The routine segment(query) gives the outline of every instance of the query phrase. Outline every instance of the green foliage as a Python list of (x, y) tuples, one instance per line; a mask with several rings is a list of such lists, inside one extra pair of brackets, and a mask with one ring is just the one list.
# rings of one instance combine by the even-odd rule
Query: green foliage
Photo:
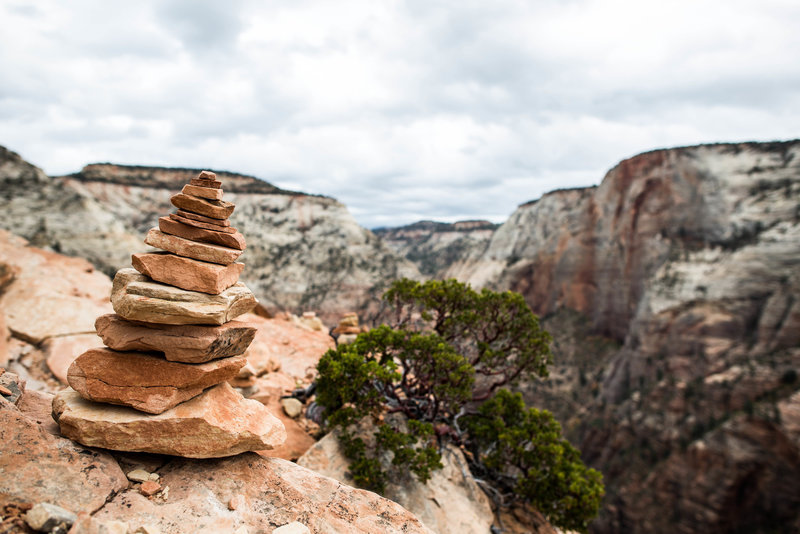
[(604, 493), (602, 476), (598, 471), (586, 467), (581, 460), (579, 452), (561, 436), (561, 427), (549, 411), (525, 408), (521, 394), (502, 389), (480, 406), (478, 413), (465, 417), (465, 423), (474, 453), (486, 467), (495, 472), (494, 481), (501, 489), (522, 497), (548, 516), (550, 521), (561, 528), (585, 532), (589, 522), (597, 513)]
[[(596, 513), (603, 494), (602, 476), (582, 463), (578, 452), (561, 438), (561, 428), (549, 412), (525, 408), (521, 397), (499, 388), (533, 376), (546, 376), (551, 358), (550, 339), (520, 294), (509, 292), (476, 291), (456, 280), (417, 282), (405, 279), (395, 282), (385, 295), (387, 323), (359, 336), (354, 343), (327, 352), (318, 364), (317, 403), (324, 407), (328, 425), (337, 429), (355, 483), (382, 493), (389, 477), (411, 472), (424, 483), (434, 470), (442, 467), (437, 440), (448, 440), (473, 450), (471, 468), (511, 499), (521, 499), (535, 504), (555, 525), (581, 531)], [(466, 422), (462, 430), (458, 421)]]
[(476, 292), (468, 285), (453, 279), (443, 281), (433, 280), (421, 283), (406, 278), (395, 282), (383, 297), (389, 305), (389, 319), (395, 328), (417, 331), (431, 330), (437, 333), (474, 367), (477, 374), (485, 377), (473, 396), (476, 400), (487, 399), (493, 390), (505, 384), (515, 384), (524, 376), (536, 375), (544, 377), (548, 375), (547, 366), (553, 361), (550, 349), (551, 336), (540, 327), (538, 318), (530, 309), (521, 294), (509, 291), (496, 292), (486, 289)]

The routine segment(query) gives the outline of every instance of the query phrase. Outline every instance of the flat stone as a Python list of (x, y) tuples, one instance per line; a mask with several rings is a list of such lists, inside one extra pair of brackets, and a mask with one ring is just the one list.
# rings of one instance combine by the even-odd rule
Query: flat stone
[(245, 451), (270, 449), (283, 443), (287, 436), (282, 424), (259, 402), (245, 399), (225, 382), (186, 402), (158, 415), (147, 415), (128, 407), (105, 405), (85, 400), (75, 391), (69, 388), (57, 393), (53, 403), (53, 414), (64, 435), (87, 446), (116, 450), (165, 454), (195, 458), (211, 458), (235, 455)]
[(196, 186), (214, 188), (220, 188), (222, 184), (220, 180), (207, 180), (195, 178), (190, 180), (190, 184)]
[(245, 240), (242, 234), (238, 232), (222, 232), (201, 228), (176, 221), (168, 217), (161, 217), (159, 220), (159, 229), (163, 232), (185, 238), (194, 241), (198, 241), (211, 243), (239, 250), (244, 250), (246, 246)]
[(62, 526), (62, 532), (65, 532), (77, 519), (76, 514), (59, 506), (48, 503), (37, 503), (26, 513), (26, 523), (33, 529), (42, 532), (50, 532), (58, 526)]
[(103, 506), (109, 496), (128, 487), (128, 481), (116, 461), (107, 453), (94, 450), (88, 450), (63, 437), (50, 434), (39, 422), (0, 399), (0, 495), (27, 502), (47, 502), (77, 512), (93, 512)]
[(196, 179), (210, 181), (217, 180), (217, 176), (214, 172), (205, 170), (202, 170), (198, 175)]
[(202, 185), (192, 185), (188, 184), (183, 186), (182, 193), (185, 194), (212, 200), (222, 200), (223, 196), (223, 191), (219, 188), (210, 187)]
[(213, 294), (218, 294), (235, 284), (244, 268), (244, 263), (232, 263), (228, 265), (223, 265), (187, 258), (169, 253), (141, 253), (132, 255), (132, 265), (138, 271), (156, 281), (175, 286), (187, 290)]
[(169, 324), (139, 323), (128, 321), (115, 314), (108, 314), (97, 318), (95, 326), (105, 345), (118, 351), (153, 351), (162, 352), (167, 360), (189, 363), (202, 363), (218, 358), (236, 356), (244, 353), (255, 337), (256, 328), (250, 324), (238, 321), (230, 321), (220, 326), (175, 325)]
[(235, 262), (242, 253), (240, 250), (213, 244), (197, 242), (177, 236), (165, 233), (158, 229), (154, 228), (149, 231), (144, 240), (145, 243), (154, 247), (182, 256), (213, 263), (227, 265)]
[(170, 219), (187, 225), (205, 229), (228, 233), (236, 233), (237, 229), (230, 226), (220, 226), (185, 217), (176, 213), (169, 215)]
[(132, 481), (137, 482), (144, 482), (150, 480), (151, 473), (143, 469), (139, 468), (133, 470), (127, 474), (127, 478)]
[(111, 300), (114, 311), (125, 319), (144, 322), (177, 325), (193, 324), (198, 325), (221, 325), (250, 310), (256, 305), (256, 300), (252, 293), (242, 282), (238, 282), (218, 295), (210, 295), (205, 293), (190, 291), (153, 281), (132, 268), (118, 270), (115, 276), (112, 289)]
[(156, 494), (162, 489), (160, 484), (157, 482), (148, 480), (143, 482), (140, 487), (140, 491), (143, 495), (147, 496), (151, 496)]
[(217, 226), (230, 227), (230, 219), (217, 219), (206, 217), (202, 215), (187, 211), (179, 209), (176, 211), (176, 215), (193, 220), (210, 224)]
[(104, 347), (90, 350), (78, 357), (69, 369), (68, 378), (69, 385), (87, 400), (131, 407), (148, 413), (159, 414), (200, 394), (206, 389), (235, 377), (239, 370), (246, 362), (246, 358), (242, 356), (218, 359), (202, 364), (191, 364), (167, 361), (163, 357), (141, 352), (118, 352)]
[(225, 201), (205, 199), (182, 193), (178, 193), (171, 197), (171, 203), (177, 208), (215, 219), (228, 219), (235, 208), (235, 204)]

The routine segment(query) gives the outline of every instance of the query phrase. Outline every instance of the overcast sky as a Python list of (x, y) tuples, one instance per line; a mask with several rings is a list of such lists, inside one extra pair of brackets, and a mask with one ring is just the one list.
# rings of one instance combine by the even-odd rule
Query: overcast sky
[(800, 138), (800, 0), (660, 0), (246, 1), (0, 1), (0, 143), (53, 175), (73, 172), (92, 162), (213, 168), (251, 174), (286, 188), (333, 196), (343, 202), (363, 226), (399, 225), (421, 219), (449, 221), (480, 218), (501, 222), (519, 205), (555, 188), (595, 184), (620, 160), (654, 148), (709, 142)]

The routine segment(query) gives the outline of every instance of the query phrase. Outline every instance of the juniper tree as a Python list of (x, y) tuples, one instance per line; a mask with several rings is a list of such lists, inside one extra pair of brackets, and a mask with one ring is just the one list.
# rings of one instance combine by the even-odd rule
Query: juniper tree
[[(470, 469), (508, 503), (519, 500), (535, 505), (558, 526), (584, 531), (599, 507), (603, 493), (602, 476), (582, 463), (578, 452), (561, 437), (561, 428), (549, 412), (526, 408), (520, 395), (502, 389), (525, 379), (547, 376), (547, 366), (551, 363), (550, 338), (520, 294), (511, 292), (475, 291), (457, 280), (419, 282), (403, 279), (395, 282), (384, 296), (383, 325), (359, 335), (355, 342), (327, 352), (318, 364), (316, 402), (324, 407), (327, 426), (335, 428), (350, 463), (350, 472), (357, 484), (382, 493), (389, 476), (409, 471), (424, 483), (435, 469), (442, 468), (440, 446), (447, 441), (468, 450)], [(366, 424), (369, 432), (356, 430)], [(383, 466), (390, 461), (390, 474)]]

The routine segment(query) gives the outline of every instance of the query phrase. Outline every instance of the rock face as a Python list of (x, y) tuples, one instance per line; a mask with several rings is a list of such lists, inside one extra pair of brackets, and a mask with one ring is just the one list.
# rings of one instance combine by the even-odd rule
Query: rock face
[[(413, 513), (430, 529), (440, 534), (484, 534), (490, 531), (494, 518), (489, 500), (472, 478), (462, 475), (470, 470), (462, 453), (450, 445), (443, 453), (444, 468), (433, 472), (431, 478), (426, 484), (422, 484), (412, 477), (405, 480), (391, 480), (387, 486), (386, 497), (400, 504)], [(349, 464), (342, 451), (337, 436), (329, 434), (313, 446), (298, 460), (298, 464), (345, 483), (353, 483), (347, 473)]]
[[(343, 205), (333, 199), (280, 190), (264, 181), (252, 177), (220, 172), (226, 197), (237, 205), (231, 221), (248, 238), (247, 269), (242, 279), (268, 309), (275, 311), (283, 309), (299, 315), (305, 310), (315, 310), (325, 322), (331, 322), (345, 311), (355, 310), (363, 313), (390, 282), (403, 276), (420, 277), (412, 264), (389, 249), (372, 233), (358, 225)], [(157, 219), (171, 209), (170, 196), (198, 174), (196, 170), (108, 165), (90, 165), (74, 175), (50, 178), (14, 153), (0, 147), (0, 209), (4, 214), (0, 226), (28, 239), (34, 245), (86, 259), (109, 276), (130, 263), (130, 254), (145, 251), (141, 240)]]
[(85, 445), (109, 449), (174, 455), (192, 458), (211, 458), (238, 454), (245, 451), (270, 449), (283, 443), (287, 437), (283, 426), (261, 403), (245, 399), (224, 382), (198, 396), (158, 415), (149, 415), (127, 407), (103, 405), (86, 400), (73, 390), (68, 389), (58, 393), (53, 402), (53, 414), (64, 435)]
[(14, 406), (0, 399), (0, 499), (9, 499), (21, 502), (48, 502), (76, 512), (80, 511), (93, 512), (103, 506), (108, 496), (127, 487), (127, 479), (113, 458), (107, 453), (89, 450), (66, 439), (49, 434), (34, 420), (29, 418)]
[[(164, 502), (148, 499), (136, 492), (129, 491), (116, 495), (95, 517), (100, 520), (122, 520), (132, 525), (150, 523), (166, 534), (185, 532), (235, 532), (244, 525), (248, 532), (272, 532), (274, 528), (297, 521), (309, 527), (312, 532), (340, 533), (432, 534), (419, 520), (399, 505), (370, 492), (358, 490), (283, 460), (246, 454), (231, 458), (205, 461), (175, 460), (159, 470), (161, 484), (169, 488), (169, 498)], [(245, 505), (230, 511), (229, 502), (240, 495)]]
[(94, 332), (94, 319), (97, 315), (111, 311), (108, 297), (110, 286), (107, 277), (97, 271), (85, 260), (70, 258), (28, 246), (27, 240), (0, 231), (0, 270), (6, 273), (6, 283), (0, 289), (0, 308), (5, 317), (6, 325), (13, 335), (28, 342), (39, 343), (51, 337)]
[(156, 353), (122, 352), (103, 348), (86, 351), (73, 362), (68, 372), (68, 384), (84, 398), (92, 401), (127, 406), (149, 413), (158, 414), (200, 394), (207, 388), (234, 378), (247, 361), (243, 356), (219, 359), (201, 364), (191, 364), (168, 361)]
[[(594, 532), (727, 532), (735, 528), (761, 532), (773, 524), (796, 525), (800, 518), (800, 498), (791, 480), (798, 480), (800, 451), (792, 430), (779, 416), (781, 406), (794, 406), (800, 358), (800, 141), (714, 145), (654, 151), (625, 160), (611, 170), (597, 188), (557, 191), (522, 206), (495, 232), (485, 250), (472, 252), (440, 272), (480, 286), (519, 291), (558, 339), (552, 379), (524, 391), (529, 402), (552, 409), (561, 419), (572, 441), (581, 447), (586, 462), (604, 472), (608, 493)], [(770, 484), (774, 491), (759, 491)]]
[(461, 264), (478, 259), (485, 250), (499, 225), (486, 221), (463, 221), (451, 224), (431, 221), (421, 221), (404, 227), (375, 229), (375, 233), (400, 254), (416, 264), (423, 275), (434, 278), (448, 278), (447, 273), (451, 271), (456, 272)]
[[(264, 458), (248, 453), (225, 459), (194, 460), (127, 453), (122, 455), (97, 451), (48, 433), (24, 412), (0, 399), (0, 501), (29, 507), (37, 503), (51, 503), (78, 515), (76, 534), (100, 534), (138, 532), (159, 532), (163, 534), (181, 534), (187, 532), (235, 532), (244, 527), (249, 532), (272, 532), (273, 528), (297, 521), (308, 526), (312, 532), (332, 532), (430, 534), (417, 518), (395, 503), (369, 492), (355, 489), (286, 461)], [(120, 466), (147, 465), (153, 473), (141, 484), (129, 482)], [(151, 498), (142, 494), (142, 487), (151, 482), (154, 475), (160, 488)], [(30, 392), (26, 391), (20, 401), (21, 405)], [(240, 506), (229, 506), (236, 501)]]

